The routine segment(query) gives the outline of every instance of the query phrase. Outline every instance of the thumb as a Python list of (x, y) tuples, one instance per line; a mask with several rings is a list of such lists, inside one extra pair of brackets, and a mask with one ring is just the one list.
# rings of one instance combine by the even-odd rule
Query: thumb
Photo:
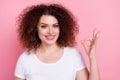
[(86, 40), (84, 39), (85, 40), (81, 40), (81, 43), (85, 50), (87, 50)]

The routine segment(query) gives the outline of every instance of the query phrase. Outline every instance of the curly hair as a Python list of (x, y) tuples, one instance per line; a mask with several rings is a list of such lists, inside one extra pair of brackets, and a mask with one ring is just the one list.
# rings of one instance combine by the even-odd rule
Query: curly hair
[(58, 21), (60, 28), (60, 34), (58, 39), (57, 42), (59, 46), (75, 46), (76, 43), (75, 38), (76, 35), (78, 31), (78, 27), (76, 19), (70, 11), (61, 5), (59, 4), (39, 4), (37, 5), (33, 5), (24, 9), (20, 15), (19, 14), (17, 22), (18, 28), (18, 36), (20, 40), (20, 42), (24, 48), (26, 48), (30, 50), (30, 49), (39, 47), (41, 45), (41, 41), (39, 37), (38, 36), (37, 27), (39, 20), (40, 19), (42, 15), (51, 15), (55, 17)]

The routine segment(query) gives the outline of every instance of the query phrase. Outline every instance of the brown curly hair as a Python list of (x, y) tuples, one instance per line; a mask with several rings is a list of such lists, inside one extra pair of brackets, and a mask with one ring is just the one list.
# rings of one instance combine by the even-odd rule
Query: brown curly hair
[(37, 28), (38, 22), (41, 16), (44, 15), (51, 15), (55, 17), (58, 21), (60, 28), (60, 34), (58, 39), (57, 42), (59, 46), (75, 46), (76, 42), (75, 40), (75, 36), (78, 31), (78, 26), (76, 20), (76, 19), (70, 11), (61, 5), (59, 4), (37, 4), (39, 5), (35, 5), (28, 7), (22, 11), (22, 13), (18, 16), (17, 25), (19, 26), (18, 29), (18, 36), (20, 40), (20, 42), (24, 48), (26, 48), (30, 50), (30, 49), (39, 47), (41, 43), (41, 41), (39, 37), (38, 36)]

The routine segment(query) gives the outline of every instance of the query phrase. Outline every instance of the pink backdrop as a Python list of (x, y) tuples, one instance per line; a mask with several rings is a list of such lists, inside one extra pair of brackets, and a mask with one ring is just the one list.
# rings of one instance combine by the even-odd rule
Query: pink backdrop
[[(120, 10), (120, 1), (118, 0), (70, 0), (45, 0), (0, 0), (0, 80), (14, 80), (14, 75), (13, 77), (15, 65), (18, 57), (23, 50), (24, 49), (20, 48), (17, 38), (17, 34), (16, 31), (17, 27), (15, 24), (16, 18), (21, 11), (26, 7), (33, 4), (41, 3), (45, 3), (58, 2), (64, 5), (71, 10), (76, 17), (77, 17), (79, 25), (81, 26), (80, 29), (80, 33), (77, 38), (78, 42), (78, 47), (84, 55), (84, 51), (79, 41), (85, 37), (88, 37), (93, 34), (92, 33), (93, 29), (96, 28), (101, 31), (100, 37), (98, 41), (97, 54), (97, 58), (101, 75), (101, 80), (120, 80), (120, 61), (119, 63), (120, 55)], [(85, 57), (87, 65), (88, 65), (87, 57)]]

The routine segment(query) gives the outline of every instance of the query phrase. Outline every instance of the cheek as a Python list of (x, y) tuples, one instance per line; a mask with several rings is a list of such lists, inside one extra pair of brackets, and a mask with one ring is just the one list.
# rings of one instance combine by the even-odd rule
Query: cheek
[(44, 31), (39, 29), (38, 31), (38, 35), (41, 40), (42, 36), (46, 33)]
[(44, 35), (46, 32), (46, 30), (38, 29), (38, 34), (40, 35)]
[(57, 29), (56, 32), (58, 35), (60, 33), (60, 29)]

